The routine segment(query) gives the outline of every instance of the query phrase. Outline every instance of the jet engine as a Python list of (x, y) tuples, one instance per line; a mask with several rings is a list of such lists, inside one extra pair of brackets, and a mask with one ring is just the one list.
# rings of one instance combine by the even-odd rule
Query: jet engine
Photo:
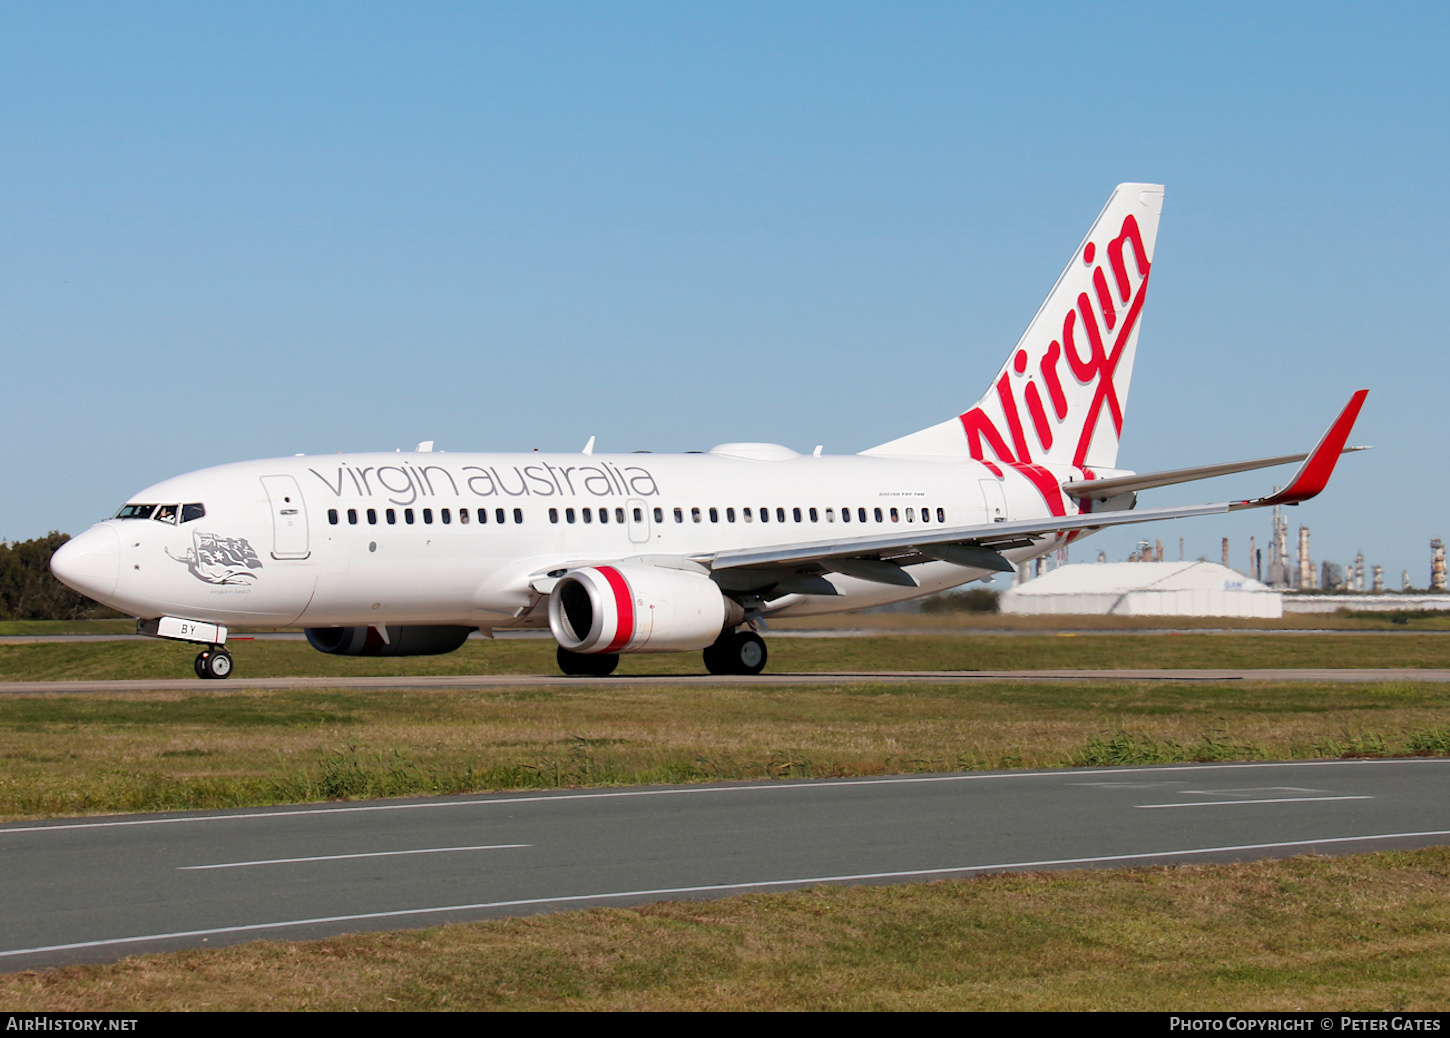
[(654, 566), (625, 564), (593, 566), (570, 570), (560, 578), (550, 593), (549, 612), (550, 627), (559, 645), (569, 652), (605, 654), (701, 649), (714, 643), (724, 629), (742, 623), (745, 613), (739, 604), (722, 594), (717, 585), (704, 573)]
[(389, 626), (384, 627), (364, 626), (305, 629), (306, 637), (313, 648), (325, 653), (350, 656), (415, 656), (444, 654), (458, 649), (476, 628), (460, 626)]

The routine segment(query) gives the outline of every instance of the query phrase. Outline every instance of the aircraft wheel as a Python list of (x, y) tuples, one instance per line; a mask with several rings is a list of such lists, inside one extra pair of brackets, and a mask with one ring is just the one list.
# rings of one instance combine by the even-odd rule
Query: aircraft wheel
[(723, 637), (703, 650), (703, 660), (708, 672), (715, 675), (726, 675), (735, 673), (731, 665), (729, 646), (726, 642), (727, 637), (733, 639), (733, 635)]
[(704, 650), (703, 656), (708, 672), (719, 675), (757, 675), (764, 669), (767, 659), (767, 651), (764, 641), (752, 631), (728, 632)]
[(206, 677), (205, 669), (208, 652), (202, 651), (194, 658), (194, 670), (197, 677), (202, 678)]
[(217, 648), (198, 654), (195, 665), (200, 677), (207, 679), (223, 679), (229, 676), (233, 668), (233, 662), (231, 656), (225, 649)]
[(731, 648), (731, 655), (736, 674), (755, 675), (761, 673), (765, 667), (768, 655), (764, 641), (755, 632), (747, 631), (735, 635)]
[(558, 665), (562, 672), (569, 676), (578, 676), (601, 677), (610, 675), (617, 667), (620, 657), (616, 654), (588, 654), (576, 653), (559, 646), (556, 653)]

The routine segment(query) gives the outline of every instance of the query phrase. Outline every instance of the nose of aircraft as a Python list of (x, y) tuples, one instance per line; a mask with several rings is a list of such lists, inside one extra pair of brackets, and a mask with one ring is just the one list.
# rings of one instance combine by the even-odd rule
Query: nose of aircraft
[(120, 565), (120, 545), (118, 533), (111, 526), (96, 526), (63, 544), (53, 555), (50, 564), (52, 573), (66, 585), (92, 598), (103, 600), (113, 594), (118, 584)]

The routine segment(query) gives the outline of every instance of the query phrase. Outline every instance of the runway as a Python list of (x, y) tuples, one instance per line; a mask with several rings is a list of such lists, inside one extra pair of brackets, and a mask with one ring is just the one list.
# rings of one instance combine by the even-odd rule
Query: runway
[(796, 781), (561, 791), (70, 820), (0, 826), (6, 881), (0, 891), (0, 970), (106, 960), (141, 952), (429, 925), (573, 908), (794, 889), (823, 883), (898, 883), (1004, 871), (1245, 860), (1310, 853), (1336, 854), (1433, 845), (1450, 840), (1450, 759), (1426, 758), (962, 773), (827, 781)]
[(977, 682), (1096, 682), (1107, 681), (1210, 682), (1243, 681), (1339, 683), (1450, 682), (1450, 669), (1375, 668), (1371, 669), (1156, 669), (960, 671), (908, 671), (773, 673), (750, 676), (682, 675), (613, 676), (598, 678), (555, 675), (455, 675), (447, 676), (230, 678), (222, 681), (204, 681), (197, 678), (0, 682), (0, 695), (35, 695), (73, 693), (180, 691), (218, 693), (246, 689), (294, 689), (317, 688), (352, 690), (405, 689), (508, 689), (557, 687), (706, 686), (804, 686), (892, 684), (957, 684)]

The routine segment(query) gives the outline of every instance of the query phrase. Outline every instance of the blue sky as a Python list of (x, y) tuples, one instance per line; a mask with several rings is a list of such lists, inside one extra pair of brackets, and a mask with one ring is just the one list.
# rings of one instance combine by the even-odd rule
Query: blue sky
[[(1288, 515), (1312, 527), (1314, 556), (1347, 563), (1356, 552), (1423, 587), (1432, 536), (1450, 537), (1443, 446), (1449, 341), (1438, 323), (1450, 270), (1449, 9), (1442, 5), (484, 4), (2, 4), (0, 15), (0, 334), (5, 362), (0, 537), (79, 531), (152, 481), (215, 463), (300, 452), (405, 448), (429, 438), (446, 450), (575, 450), (594, 434), (600, 450), (689, 450), (749, 438), (851, 453), (953, 415), (978, 398), (1116, 182), (1159, 181), (1168, 188), (1119, 463), (1145, 470), (1308, 449), (1354, 388), (1372, 390), (1354, 440), (1377, 448), (1346, 459), (1326, 495)], [(1257, 512), (1097, 535), (1074, 558), (1124, 557), (1140, 534), (1216, 559), (1223, 535), (1243, 567), (1251, 533), (1265, 546), (1269, 518)], [(1253, 496), (1275, 478), (1261, 473), (1143, 495), (1144, 505)]]

